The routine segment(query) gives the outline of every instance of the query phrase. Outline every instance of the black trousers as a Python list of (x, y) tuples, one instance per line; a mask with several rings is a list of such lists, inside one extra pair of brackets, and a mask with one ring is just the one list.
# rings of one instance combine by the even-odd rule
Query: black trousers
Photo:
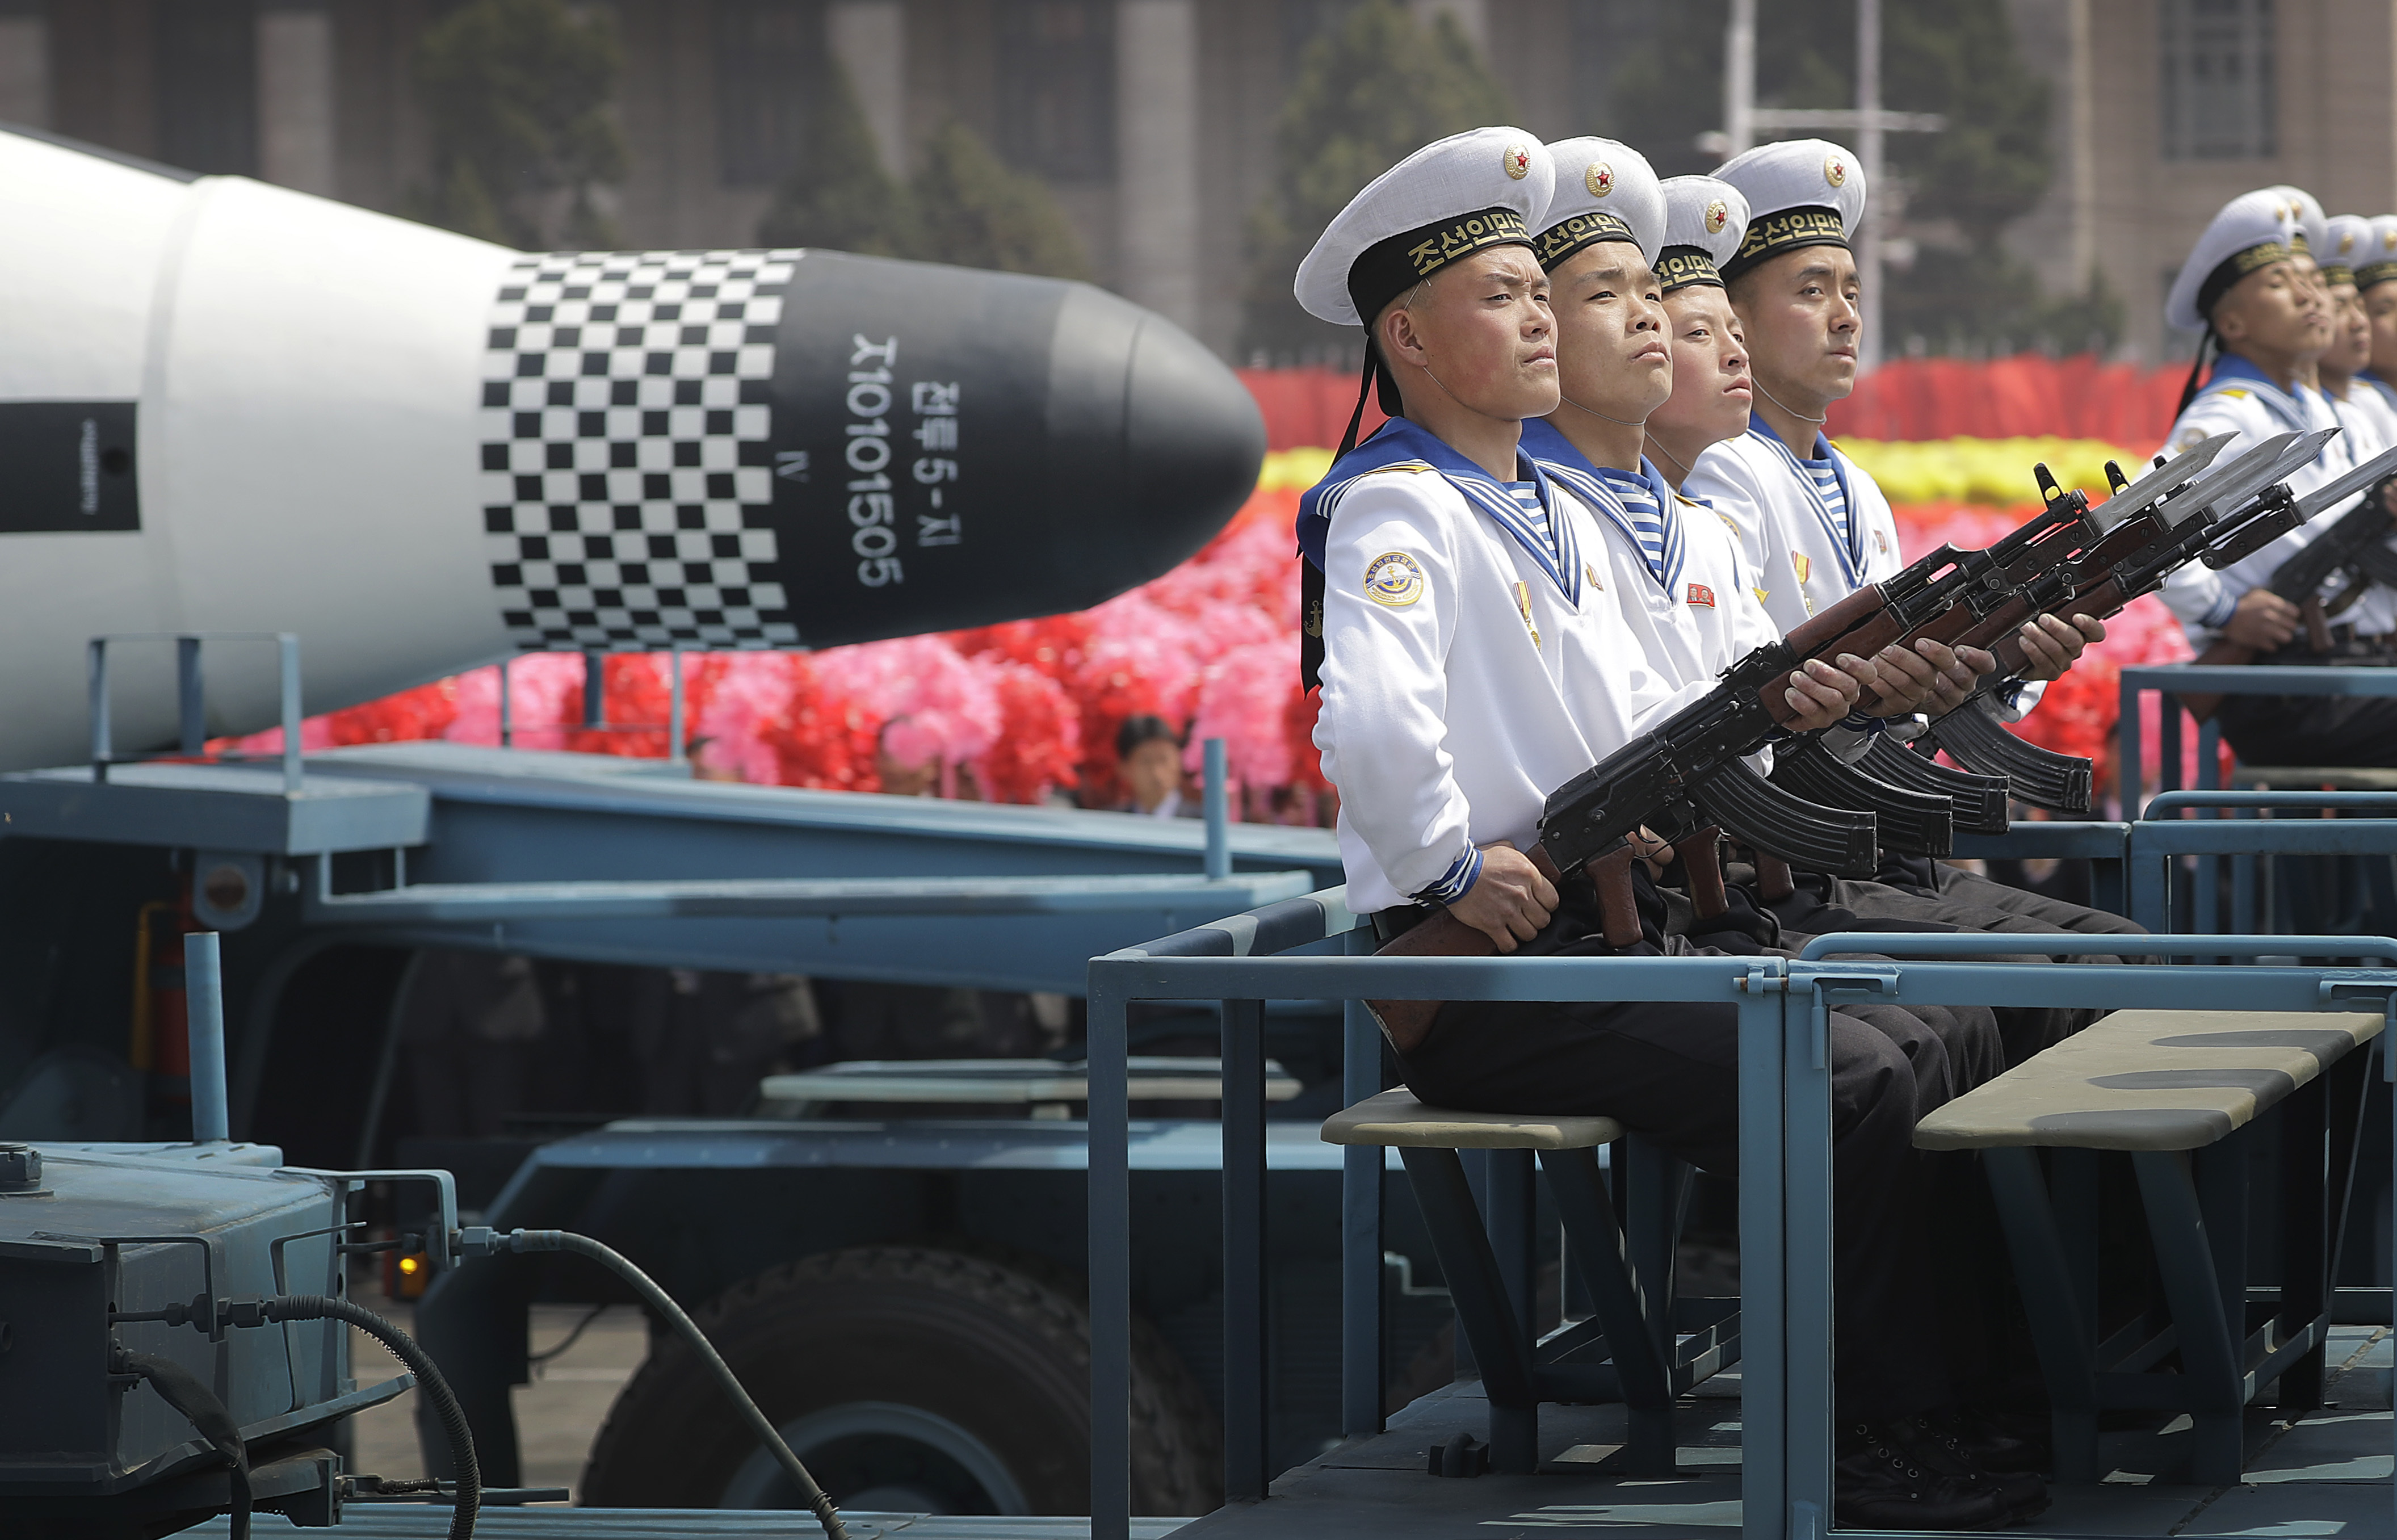
[[(1953, 1092), (1947, 1047), (1924, 1020), (1893, 1007), (1842, 1007), (1830, 1014), (1837, 1393), (1841, 1422), (1876, 1421), (1933, 1408), (1950, 1399), (1945, 1348), (1927, 1267), (1922, 1160), (1910, 1143), (1915, 1121)], [(1737, 1010), (1729, 1004), (1451, 1002), (1441, 1008), (1426, 1040), (1405, 1061), (1407, 1086), (1427, 1104), (1466, 1109), (1605, 1116), (1708, 1172), (1735, 1179), (1738, 1154)], [(1647, 935), (1638, 947), (1618, 955), (1602, 941), (1594, 898), (1584, 880), (1567, 883), (1560, 910), (1521, 955), (1582, 956), (1754, 953), (1759, 948), (1738, 936), (1721, 948), (1663, 939), (1662, 904), (1642, 876), (1639, 880)]]
[[(2224, 697), (2216, 716), (2223, 735), (2243, 763), (2272, 766), (2397, 768), (2397, 698), (2232, 694)], [(2337, 663), (2348, 660), (2317, 658), (2297, 644), (2259, 662), (2297, 666), (2310, 663)]]

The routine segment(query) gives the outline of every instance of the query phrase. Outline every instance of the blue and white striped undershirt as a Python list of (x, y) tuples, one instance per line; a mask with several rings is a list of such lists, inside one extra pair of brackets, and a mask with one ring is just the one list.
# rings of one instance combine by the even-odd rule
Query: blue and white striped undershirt
[(1812, 478), (1825, 506), (1829, 512), (1843, 544), (1853, 550), (1854, 544), (1849, 510), (1834, 462), (1828, 455), (1800, 462)]
[(1666, 542), (1662, 510), (1649, 484), (1641, 478), (1616, 469), (1600, 466), (1599, 475), (1619, 501), (1651, 573), (1661, 583), (1665, 576)]
[(1553, 566), (1560, 562), (1559, 547), (1547, 510), (1541, 502), (1538, 487), (1533, 482), (1510, 482), (1504, 484), (1532, 528), (1538, 535)]

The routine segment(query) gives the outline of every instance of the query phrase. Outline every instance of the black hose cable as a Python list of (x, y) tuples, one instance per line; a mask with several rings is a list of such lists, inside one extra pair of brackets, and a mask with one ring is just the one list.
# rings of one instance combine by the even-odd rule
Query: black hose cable
[(459, 1402), (435, 1362), (408, 1333), (390, 1320), (348, 1300), (316, 1295), (289, 1295), (264, 1300), (265, 1319), (275, 1322), (332, 1319), (348, 1322), (380, 1340), (417, 1378), (419, 1388), (428, 1397), (446, 1433), (456, 1467), (456, 1494), (448, 1540), (472, 1540), (481, 1499), (481, 1480), (470, 1426)]
[(115, 1355), (119, 1372), (140, 1375), (166, 1403), (182, 1414), (212, 1447), (218, 1450), (230, 1465), (230, 1540), (249, 1540), (252, 1499), (248, 1480), (249, 1467), (245, 1440), (225, 1403), (185, 1366), (168, 1358), (121, 1350)]
[(573, 1347), (589, 1327), (596, 1322), (608, 1307), (604, 1303), (594, 1306), (576, 1323), (562, 1341), (542, 1352), (529, 1355), (528, 1363), (533, 1366), (543, 1365), (560, 1357)]
[(675, 1329), (732, 1400), (756, 1437), (773, 1456), (817, 1518), (828, 1540), (850, 1540), (837, 1508), (692, 1319), (670, 1295), (635, 1264), (600, 1241), (567, 1231), (518, 1229), (496, 1238), (496, 1244), (516, 1252), (566, 1252), (590, 1258), (615, 1272)]

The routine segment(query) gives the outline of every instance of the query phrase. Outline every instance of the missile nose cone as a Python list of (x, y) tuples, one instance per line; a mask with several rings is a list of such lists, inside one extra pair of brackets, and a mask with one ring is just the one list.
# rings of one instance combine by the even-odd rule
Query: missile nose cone
[(796, 263), (776, 348), (772, 429), (774, 574), (803, 643), (819, 647), (1081, 609), (1161, 574), (1197, 551), (1237, 510), (1255, 481), (1265, 443), (1261, 415), (1232, 370), (1164, 318), (1088, 284), (810, 251)]
[(1127, 395), (1130, 516), (1140, 522), (1159, 554), (1168, 549), (1195, 553), (1252, 489), (1266, 446), (1265, 425), (1256, 403), (1236, 375), (1193, 337), (1158, 316), (1145, 316), (1133, 345)]

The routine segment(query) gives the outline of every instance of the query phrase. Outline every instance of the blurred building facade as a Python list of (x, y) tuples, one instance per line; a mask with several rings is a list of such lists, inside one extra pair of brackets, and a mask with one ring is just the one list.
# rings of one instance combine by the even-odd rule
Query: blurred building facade
[[(1303, 47), (1356, 0), (612, 0), (625, 60), (619, 106), (632, 165), (611, 211), (627, 245), (649, 248), (750, 245), (775, 187), (806, 149), (807, 99), (833, 60), (846, 68), (888, 169), (904, 175), (923, 141), (954, 117), (972, 127), (1010, 164), (1040, 176), (1059, 197), (1101, 282), (1167, 315), (1225, 352), (1238, 335), (1250, 212), (1273, 178), (1275, 118)], [(0, 117), (170, 164), (258, 178), (395, 212), (426, 176), (430, 137), (411, 87), (411, 46), (457, 0), (0, 0)], [(1551, 137), (1589, 130), (1607, 64), (1602, 0), (1411, 0), (1419, 14), (1448, 10), (1470, 39), (1561, 37), (1568, 46), (1525, 50), (1531, 67), (1510, 82), (1523, 126)]]
[[(1239, 330), (1251, 213), (1275, 176), (1275, 122), (1304, 47), (1357, 0), (583, 0), (613, 9), (625, 48), (619, 108), (632, 163), (611, 211), (628, 245), (655, 248), (750, 245), (776, 184), (807, 151), (808, 100), (832, 62), (847, 70), (887, 168), (904, 175), (924, 141), (954, 117), (972, 127), (1009, 163), (1040, 176), (1059, 197), (1101, 282), (1174, 318), (1228, 355)], [(2055, 177), (2046, 198), (2010, 235), (2053, 296), (2082, 293), (2096, 271), (2126, 304), (2129, 353), (2150, 361), (2185, 355), (2191, 342), (2163, 328), (2161, 300), (2193, 235), (2225, 199), (2252, 187), (2287, 181), (2311, 189), (2336, 212), (2397, 209), (2397, 0), (2007, 0), (2026, 60), (2054, 81)], [(459, 0), (0, 0), (0, 117), (197, 170), (236, 172), (395, 212), (426, 176), (430, 137), (410, 80), (414, 39)], [(1505, 59), (1520, 123), (1549, 138), (1600, 129), (1619, 46), (1653, 20), (1657, 0), (1408, 0), (1421, 16), (1447, 10), (1468, 37)]]
[(2024, 57), (2055, 81), (2056, 177), (2042, 206), (2011, 232), (2016, 248), (2039, 265), (2048, 293), (2079, 293), (2096, 269), (2126, 305), (2130, 349), (2147, 362), (2189, 356), (2197, 339), (2169, 331), (2163, 319), (2163, 298), (2197, 234), (2225, 201), (2253, 188), (2286, 182), (2310, 190), (2331, 212), (2375, 214), (2397, 210), (2397, 5), (2390, 0), (2010, 0)]

